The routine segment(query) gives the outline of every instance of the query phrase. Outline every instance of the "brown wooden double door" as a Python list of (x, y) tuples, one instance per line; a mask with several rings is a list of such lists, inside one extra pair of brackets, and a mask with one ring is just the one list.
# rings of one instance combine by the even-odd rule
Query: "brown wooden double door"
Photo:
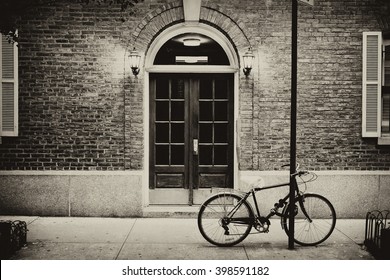
[[(233, 74), (152, 74), (150, 78), (150, 170), (149, 185), (151, 189), (179, 190), (175, 192), (165, 192), (169, 196), (184, 194), (188, 203), (192, 204), (196, 190), (214, 188), (231, 188), (233, 184), (233, 155), (234, 111)], [(164, 201), (175, 203), (176, 199), (167, 197)], [(164, 192), (160, 192), (161, 196)]]

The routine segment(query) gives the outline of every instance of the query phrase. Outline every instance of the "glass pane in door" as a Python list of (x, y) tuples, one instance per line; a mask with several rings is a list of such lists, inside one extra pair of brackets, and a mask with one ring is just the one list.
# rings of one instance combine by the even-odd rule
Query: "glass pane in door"
[(156, 78), (151, 99), (151, 109), (155, 112), (151, 123), (152, 129), (151, 146), (151, 163), (150, 188), (184, 188), (188, 187), (186, 184), (186, 157), (186, 137), (185, 132), (186, 128), (185, 119), (185, 115), (189, 113), (186, 108), (185, 93), (185, 85), (183, 79), (173, 78), (165, 76)]
[(209, 80), (200, 80), (199, 107), (199, 164), (202, 165), (214, 166), (219, 165), (228, 165), (227, 155), (229, 142), (228, 140), (229, 120), (229, 105), (227, 80), (220, 80), (213, 79)]

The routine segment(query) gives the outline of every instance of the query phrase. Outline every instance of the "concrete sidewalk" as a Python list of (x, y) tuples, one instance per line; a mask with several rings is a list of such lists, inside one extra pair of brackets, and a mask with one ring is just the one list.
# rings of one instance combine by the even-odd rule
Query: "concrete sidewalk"
[(165, 260), (177, 259), (182, 260), (224, 259), (237, 260), (288, 260), (292, 259), (305, 260), (370, 260), (374, 259), (369, 252), (362, 249), (362, 244), (364, 240), (365, 220), (337, 220), (336, 227), (330, 238), (320, 245), (315, 247), (303, 247), (296, 245), (294, 250), (287, 250), (288, 238), (281, 228), (278, 220), (271, 220), (270, 233), (252, 234), (241, 243), (233, 247), (221, 248), (212, 245), (205, 241), (198, 231), (196, 218), (94, 218), (18, 216), (0, 216), (0, 220), (22, 220), (28, 224), (27, 246), (16, 252), (12, 259), (39, 260), (113, 260), (117, 259), (142, 260), (160, 259)]

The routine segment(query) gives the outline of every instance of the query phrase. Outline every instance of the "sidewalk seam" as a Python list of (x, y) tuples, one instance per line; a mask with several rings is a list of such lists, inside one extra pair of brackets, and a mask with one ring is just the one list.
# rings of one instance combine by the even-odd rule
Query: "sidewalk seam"
[(246, 256), (247, 260), (250, 260), (245, 246), (243, 246), (244, 252)]
[(117, 260), (127, 240), (134, 227), (138, 220), (137, 218), (134, 222), (127, 235), (118, 252), (115, 258), (115, 260)]
[(27, 225), (29, 225), (38, 220), (39, 219), (41, 218), (39, 217), (38, 215), (35, 219), (27, 223)]
[(362, 244), (357, 242), (356, 241), (346, 234), (336, 227), (335, 226), (335, 230), (336, 230), (347, 238), (355, 244), (360, 246)]

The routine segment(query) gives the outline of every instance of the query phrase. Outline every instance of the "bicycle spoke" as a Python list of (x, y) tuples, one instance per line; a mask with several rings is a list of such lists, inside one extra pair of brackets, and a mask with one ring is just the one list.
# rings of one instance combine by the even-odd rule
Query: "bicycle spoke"
[(327, 233), (327, 228), (322, 228), (322, 230), (318, 224), (317, 226), (318, 221), (310, 223), (306, 220), (301, 227), (298, 221), (296, 224), (295, 234), (297, 239), (304, 240), (305, 240), (309, 242), (314, 242), (315, 240), (319, 240), (323, 238)]
[[(294, 219), (294, 236), (295, 242), (301, 245), (315, 245), (319, 244), (328, 238), (332, 232), (335, 226), (335, 222), (336, 218), (333, 206), (326, 199), (319, 195), (313, 194), (308, 194), (303, 196), (303, 205), (304, 209), (301, 209), (302, 205), (297, 201), (298, 206), (296, 215)], [(287, 215), (284, 219), (286, 233), (288, 234), (288, 218)]]
[(198, 217), (198, 226), (201, 233), (206, 240), (213, 244), (220, 246), (230, 246), (241, 242), (249, 233), (252, 226), (251, 221), (252, 213), (250, 208), (246, 202), (240, 202), (241, 198), (236, 195), (226, 193), (222, 193), (214, 196), (205, 202), (201, 207)]

